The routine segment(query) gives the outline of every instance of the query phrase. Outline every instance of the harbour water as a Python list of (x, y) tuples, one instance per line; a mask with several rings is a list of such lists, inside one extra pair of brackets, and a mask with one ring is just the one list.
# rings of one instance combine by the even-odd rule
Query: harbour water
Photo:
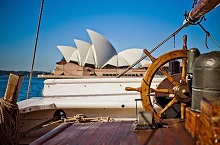
[[(32, 79), (31, 88), (29, 96), (30, 98), (33, 97), (42, 97), (42, 92), (44, 79), (40, 79), (36, 77), (33, 77)], [(29, 77), (24, 77), (24, 78), (21, 89), (20, 88), (20, 92), (18, 98), (18, 102), (22, 100), (26, 99), (27, 91), (28, 87)], [(2, 98), (4, 96), (8, 81), (9, 76), (0, 76), (0, 98)]]

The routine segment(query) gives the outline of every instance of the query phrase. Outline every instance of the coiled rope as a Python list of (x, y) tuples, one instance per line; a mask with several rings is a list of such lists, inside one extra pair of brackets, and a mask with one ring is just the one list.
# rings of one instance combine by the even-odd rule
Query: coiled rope
[(19, 132), (18, 128), (19, 122), (19, 109), (17, 104), (12, 104), (6, 101), (2, 98), (0, 98), (0, 144), (3, 145), (17, 145), (19, 140)]

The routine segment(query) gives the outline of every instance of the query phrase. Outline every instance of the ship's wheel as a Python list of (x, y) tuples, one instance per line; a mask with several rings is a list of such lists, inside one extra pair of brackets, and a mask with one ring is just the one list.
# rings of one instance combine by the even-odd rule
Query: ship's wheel
[[(183, 44), (183, 48), (180, 50), (176, 50), (169, 52), (166, 53), (162, 55), (157, 58), (154, 58), (145, 48), (144, 53), (151, 59), (152, 63), (148, 68), (146, 71), (146, 74), (143, 79), (141, 85), (142, 86), (138, 88), (134, 88), (126, 87), (127, 92), (128, 91), (136, 91), (140, 92), (141, 99), (144, 110), (148, 111), (152, 111), (154, 115), (154, 118), (158, 119), (161, 118), (164, 113), (175, 104), (179, 102), (187, 102), (192, 99), (191, 98), (188, 93), (187, 90), (186, 73), (187, 59), (187, 48), (186, 44), (187, 38), (185, 34), (183, 38), (184, 43)], [(167, 70), (165, 69), (164, 65), (175, 60), (180, 60), (182, 64), (182, 68), (181, 73), (177, 75), (173, 75), (169, 74)], [(154, 95), (156, 99), (160, 99), (161, 94), (165, 94), (168, 98), (170, 98), (165, 101), (170, 100), (160, 112), (156, 112), (156, 111), (153, 107), (151, 99), (151, 96)], [(153, 79), (155, 75), (158, 70), (159, 70), (167, 77), (156, 87), (158, 88), (151, 88), (151, 84)]]

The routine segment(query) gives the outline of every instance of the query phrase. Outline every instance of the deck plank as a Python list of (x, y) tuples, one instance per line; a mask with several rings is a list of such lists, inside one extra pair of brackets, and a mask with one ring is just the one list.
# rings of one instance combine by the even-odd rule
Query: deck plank
[(162, 136), (161, 132), (162, 134), (162, 129), (157, 129), (159, 130), (152, 130), (151, 137), (149, 139), (149, 143), (147, 144), (152, 145), (162, 145), (163, 144), (162, 141)]
[(176, 137), (175, 138), (175, 133), (173, 132), (173, 128), (171, 124), (172, 122), (168, 120), (169, 121), (162, 122), (170, 125), (168, 125), (168, 128), (161, 129), (161, 135), (162, 133), (161, 139), (164, 145), (170, 144), (171, 145), (178, 145), (178, 141)]
[(101, 126), (100, 124), (99, 128), (94, 129), (94, 131), (91, 135), (86, 138), (86, 140), (84, 140), (79, 144), (88, 145), (92, 145), (96, 143), (96, 142), (103, 134), (111, 124), (111, 122), (98, 122), (96, 123), (101, 123)]
[(110, 144), (116, 144), (114, 145), (118, 144), (122, 144), (122, 143), (124, 140), (127, 134), (130, 130), (130, 127), (133, 123), (134, 122), (122, 121), (120, 125), (117, 129), (116, 131), (113, 135), (109, 143)]
[[(67, 144), (71, 143), (71, 144), (76, 141), (78, 137), (79, 138), (84, 132), (87, 132), (88, 128), (89, 128), (94, 124), (92, 123), (83, 123), (83, 125), (82, 125), (78, 128), (74, 129), (76, 130), (71, 130), (73, 131), (69, 133), (67, 138), (64, 138), (66, 139), (62, 141), (62, 144)], [(79, 123), (78, 125), (80, 125)]]
[(100, 136), (100, 137), (96, 142), (95, 144), (109, 144), (109, 143), (112, 139), (117, 130), (121, 124), (121, 122), (112, 122), (110, 126), (107, 126), (109, 127), (105, 130), (107, 131), (104, 131), (102, 136)]
[(72, 125), (62, 132), (56, 136), (52, 139), (46, 142), (45, 141), (45, 145), (63, 144), (67, 144), (73, 141), (77, 136), (81, 135), (83, 131), (87, 131), (85, 130), (92, 124), (72, 124)]
[(102, 124), (102, 122), (96, 122), (98, 123), (93, 123), (90, 127), (77, 138), (71, 143), (76, 144), (84, 144), (85, 142), (83, 141), (89, 140), (89, 139)]
[[(128, 126), (129, 130), (128, 131), (125, 135), (125, 136), (122, 141), (122, 145), (127, 145), (132, 144), (130, 145), (135, 145), (137, 141), (137, 138), (136, 131), (134, 131), (134, 129), (133, 123), (132, 121), (132, 125)], [(132, 129), (133, 131), (131, 131)]]
[(175, 136), (178, 140), (179, 145), (183, 145), (187, 144), (188, 145), (192, 145), (196, 144), (192, 137), (189, 134), (186, 130), (184, 126), (184, 122), (179, 119), (180, 120), (171, 120), (172, 128), (173, 126), (173, 131), (175, 135)]
[(84, 123), (74, 123), (64, 130), (49, 140), (44, 143), (47, 145), (57, 144), (62, 145), (66, 144), (97, 145), (101, 144), (110, 145), (141, 145), (145, 144), (150, 145), (165, 145), (169, 144), (176, 145), (191, 145), (196, 144), (196, 141), (192, 139), (192, 138), (185, 129), (183, 120), (177, 119), (166, 119), (161, 122), (169, 124), (169, 128), (158, 128), (154, 130), (153, 129), (143, 130), (134, 130), (134, 121), (124, 121), (106, 122)]

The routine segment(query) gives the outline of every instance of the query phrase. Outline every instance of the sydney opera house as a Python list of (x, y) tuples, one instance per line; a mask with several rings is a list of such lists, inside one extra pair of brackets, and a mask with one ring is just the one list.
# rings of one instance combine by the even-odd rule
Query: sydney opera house
[[(62, 53), (63, 57), (57, 64), (56, 68), (54, 69), (53, 74), (57, 76), (59, 75), (66, 76), (96, 76), (101, 77), (112, 76), (116, 76), (124, 71), (128, 67), (138, 60), (138, 59), (142, 57), (143, 53), (143, 49), (137, 48), (132, 48), (124, 50), (125, 51), (117, 52), (116, 50), (110, 42), (100, 34), (94, 31), (87, 29), (88, 34), (90, 37), (92, 44), (86, 42), (81, 40), (74, 39), (75, 44), (77, 48), (70, 46), (57, 46), (61, 53)], [(145, 68), (148, 67), (151, 62), (144, 59), (137, 65), (126, 73), (124, 76), (138, 76), (142, 77), (145, 74), (146, 70)]]

